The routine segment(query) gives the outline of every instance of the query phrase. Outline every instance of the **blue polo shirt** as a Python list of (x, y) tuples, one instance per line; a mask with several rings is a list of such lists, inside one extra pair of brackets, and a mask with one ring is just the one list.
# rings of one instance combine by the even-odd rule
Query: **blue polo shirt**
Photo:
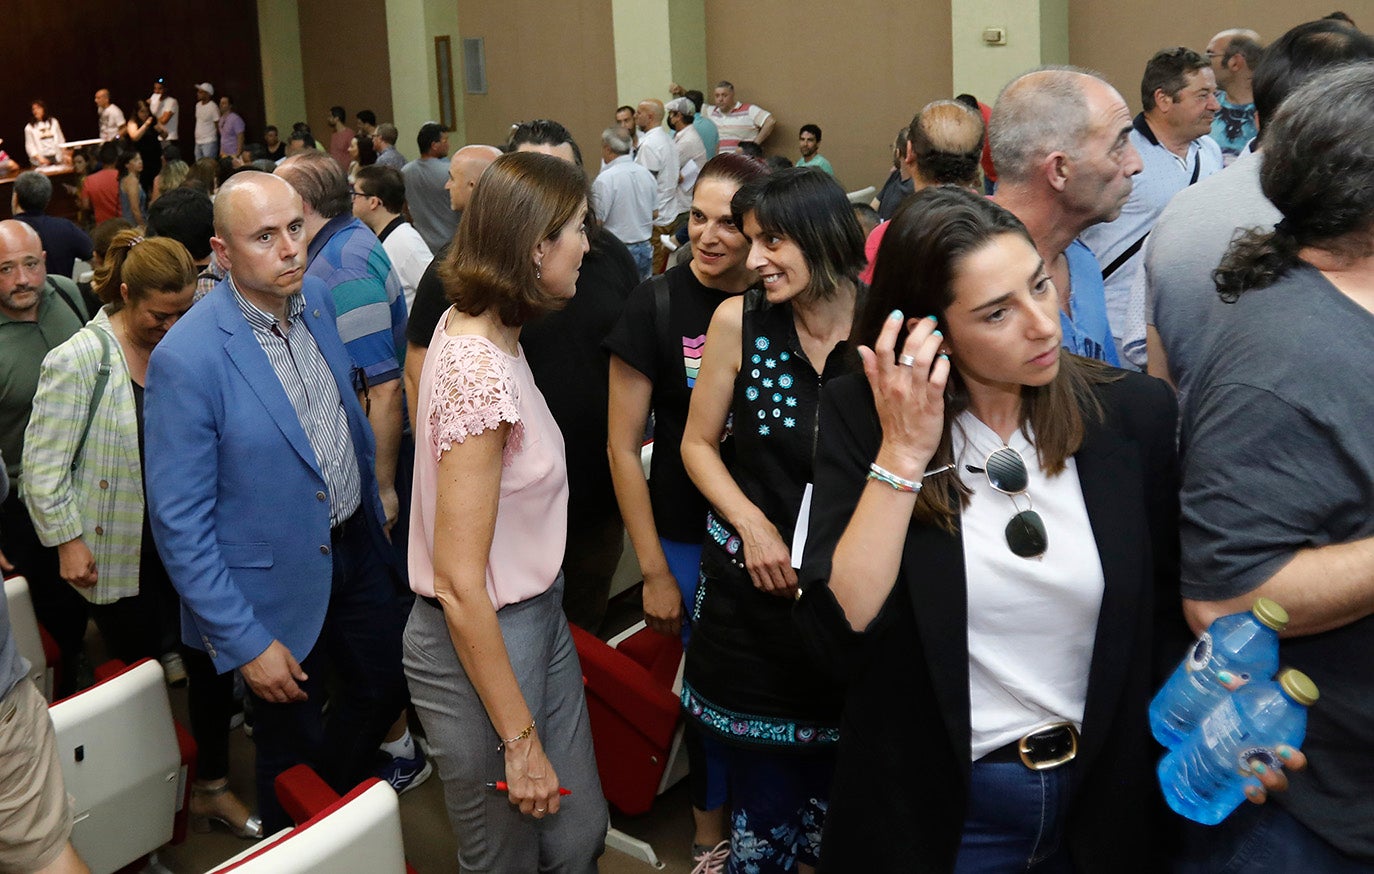
[(329, 220), (309, 244), (307, 275), (322, 280), (330, 290), (336, 308), (338, 330), (354, 366), (362, 370), (370, 384), (381, 384), (401, 377), (405, 348), (406, 308), (401, 284), (379, 239), (367, 226), (350, 214), (342, 214)]

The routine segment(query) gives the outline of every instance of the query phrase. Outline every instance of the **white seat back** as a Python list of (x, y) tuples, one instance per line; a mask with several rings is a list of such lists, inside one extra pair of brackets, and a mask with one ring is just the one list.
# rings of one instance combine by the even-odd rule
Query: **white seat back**
[(170, 841), (181, 792), (181, 757), (162, 669), (158, 663), (146, 659), (130, 670), (57, 703), (50, 708), (66, 789), (75, 801), (75, 825), (71, 841), (94, 874), (113, 872)]
[(53, 691), (53, 672), (47, 662), (29, 588), (26, 579), (21, 576), (4, 580), (4, 591), (7, 602), (13, 636), (20, 655), (30, 663), (29, 677), (42, 692), (46, 700), (52, 701)]
[(243, 853), (213, 869), (209, 873), (233, 871), (237, 874), (302, 874), (325, 871), (329, 874), (402, 874), (406, 871), (398, 798), (394, 790), (385, 782), (378, 782), (335, 811), (273, 839), (271, 846)]

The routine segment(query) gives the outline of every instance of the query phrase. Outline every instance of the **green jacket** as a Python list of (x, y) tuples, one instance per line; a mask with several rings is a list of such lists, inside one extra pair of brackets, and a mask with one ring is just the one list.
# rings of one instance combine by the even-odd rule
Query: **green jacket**
[[(135, 406), (129, 370), (105, 309), (100, 310), (90, 324), (44, 357), (30, 421), (26, 429), (21, 493), (42, 544), (52, 547), (82, 537), (95, 557), (98, 579), (96, 587), (76, 590), (92, 603), (105, 604), (137, 594), (145, 507)], [(91, 425), (77, 471), (70, 468), (88, 413), (102, 355), (102, 345), (93, 331), (103, 331), (109, 340), (111, 374)]]

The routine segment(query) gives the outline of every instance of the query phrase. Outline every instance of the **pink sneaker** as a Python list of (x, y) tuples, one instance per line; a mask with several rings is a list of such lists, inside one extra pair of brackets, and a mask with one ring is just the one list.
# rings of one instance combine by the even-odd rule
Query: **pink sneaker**
[(726, 868), (730, 854), (730, 841), (727, 839), (722, 841), (713, 848), (694, 853), (693, 857), (694, 867), (690, 874), (725, 874)]

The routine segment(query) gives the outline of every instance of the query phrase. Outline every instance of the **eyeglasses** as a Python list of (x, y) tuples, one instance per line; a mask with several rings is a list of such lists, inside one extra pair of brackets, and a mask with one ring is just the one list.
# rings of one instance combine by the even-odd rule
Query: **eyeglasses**
[(349, 194), (351, 198), (362, 197), (367, 197), (371, 195), (358, 191), (354, 189), (350, 189)]
[(1025, 558), (1040, 558), (1046, 552), (1048, 543), (1046, 529), (1041, 516), (1030, 507), (1021, 511), (1016, 498), (1025, 494), (1029, 505), (1031, 500), (1026, 493), (1028, 486), (1028, 470), (1022, 456), (1012, 447), (1002, 447), (989, 454), (982, 468), (966, 465), (968, 472), (985, 474), (992, 488), (1010, 497), (1017, 512), (1008, 523), (1004, 531), (1007, 544), (1013, 554)]

